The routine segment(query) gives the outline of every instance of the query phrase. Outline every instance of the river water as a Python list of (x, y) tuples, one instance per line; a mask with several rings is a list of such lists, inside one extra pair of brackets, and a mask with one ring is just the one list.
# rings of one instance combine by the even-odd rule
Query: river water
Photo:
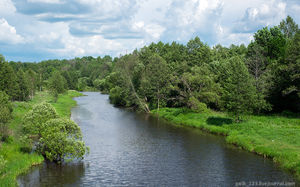
[(265, 182), (288, 182), (292, 184), (296, 181), (291, 174), (281, 169), (270, 160), (242, 150), (225, 143), (224, 137), (207, 134), (196, 129), (183, 127), (167, 124), (164, 120), (114, 107), (109, 103), (108, 96), (93, 92), (84, 92), (87, 96), (75, 98), (78, 106), (72, 109), (72, 119), (80, 125), (84, 140), (90, 148), (90, 154), (83, 160), (58, 166), (50, 163), (46, 163), (32, 169), (25, 175), (18, 177), (19, 186), (227, 186), (261, 184)]

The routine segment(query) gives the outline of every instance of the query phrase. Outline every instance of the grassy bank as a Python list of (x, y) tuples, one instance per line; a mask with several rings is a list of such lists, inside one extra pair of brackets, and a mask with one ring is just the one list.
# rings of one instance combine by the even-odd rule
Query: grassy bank
[(245, 116), (244, 121), (240, 123), (236, 123), (229, 118), (228, 118), (226, 114), (211, 111), (207, 113), (195, 113), (183, 109), (169, 108), (164, 108), (157, 111), (157, 110), (151, 111), (155, 114), (163, 118), (178, 125), (183, 125), (200, 128), (211, 133), (225, 135), (227, 142), (238, 146), (251, 152), (253, 152), (263, 156), (272, 158), (274, 162), (280, 163), (282, 167), (295, 173), (300, 180), (300, 117), (287, 117), (272, 115), (274, 116)]
[(23, 116), (32, 108), (35, 104), (43, 102), (48, 102), (52, 104), (55, 108), (60, 116), (69, 118), (71, 113), (71, 108), (76, 106), (76, 102), (71, 98), (83, 95), (81, 93), (74, 91), (67, 91), (69, 92), (60, 96), (55, 104), (51, 95), (47, 92), (38, 92), (34, 98), (34, 99), (28, 102), (14, 102), (13, 121), (12, 119), (9, 126), (12, 134), (12, 138), (10, 143), (2, 143), (0, 149), (0, 154), (4, 159), (6, 164), (4, 168), (0, 169), (0, 186), (17, 186), (16, 177), (22, 173), (26, 172), (31, 166), (39, 164), (43, 162), (43, 157), (39, 155), (35, 154), (29, 154), (21, 152), (20, 149), (21, 145), (19, 141), (19, 138), (21, 134), (21, 124)]

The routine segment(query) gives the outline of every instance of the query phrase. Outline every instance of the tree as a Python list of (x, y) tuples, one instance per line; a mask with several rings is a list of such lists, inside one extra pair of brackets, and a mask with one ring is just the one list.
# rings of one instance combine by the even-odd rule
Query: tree
[(194, 65), (201, 65), (204, 63), (209, 63), (211, 59), (211, 52), (209, 46), (205, 44), (202, 42), (201, 41), (199, 37), (195, 37), (195, 38), (190, 40), (187, 44), (187, 56), (189, 64), (193, 66)]
[(58, 72), (54, 72), (50, 78), (49, 77), (49, 81), (48, 83), (49, 89), (54, 97), (55, 98), (55, 102), (57, 101), (58, 95), (59, 94), (63, 93), (67, 90), (65, 88), (66, 82), (63, 76)]
[(289, 86), (286, 90), (282, 91), (286, 94), (289, 94), (293, 92), (297, 92), (297, 93), (300, 98), (300, 31), (299, 29), (292, 41), (287, 50), (287, 56), (288, 56), (286, 60), (287, 62), (286, 70), (289, 76)]
[[(170, 71), (168, 66), (166, 62), (163, 58), (156, 54), (155, 54), (149, 58), (147, 65), (145, 68), (145, 72), (142, 78), (140, 92), (143, 93), (144, 97), (148, 99), (145, 99), (150, 102), (153, 105), (159, 110), (162, 100), (165, 99), (167, 94), (169, 85)], [(155, 101), (157, 102), (153, 102), (153, 100)]]
[(263, 52), (264, 56), (271, 60), (277, 60), (282, 57), (283, 57), (285, 52), (286, 40), (279, 27), (276, 26), (269, 29), (266, 27), (262, 29), (257, 31), (254, 35), (254, 42), (255, 42), (260, 46), (263, 48)]
[(281, 21), (279, 27), (282, 32), (286, 38), (290, 39), (293, 38), (293, 37), (297, 32), (299, 30), (298, 26), (294, 21), (292, 17), (288, 16), (287, 17), (286, 19)]
[(217, 83), (216, 82), (216, 77), (210, 70), (208, 65), (203, 64), (200, 67), (196, 66), (192, 68), (190, 72), (186, 72), (182, 74), (181, 80), (183, 87), (183, 91), (181, 95), (185, 97), (187, 102), (191, 97), (194, 97), (201, 102), (207, 104), (205, 105), (217, 106), (219, 102), (221, 89), (219, 84)]
[(270, 110), (270, 105), (266, 100), (269, 84), (270, 84), (268, 80), (269, 74), (270, 74), (267, 68), (268, 61), (266, 56), (264, 56), (263, 52), (264, 48), (259, 45), (255, 42), (249, 43), (246, 63), (250, 74), (251, 74), (254, 79), (254, 84), (256, 88), (256, 102), (257, 100), (256, 112), (259, 113), (263, 110)]
[(18, 86), (17, 82), (17, 78), (14, 71), (12, 67), (7, 63), (2, 55), (0, 55), (0, 91), (4, 91), (6, 94), (10, 96), (10, 99), (15, 100), (17, 99), (17, 94), (19, 89)]
[(25, 75), (27, 80), (27, 84), (29, 89), (30, 95), (31, 100), (34, 97), (37, 85), (38, 80), (37, 77), (36, 73), (31, 69), (30, 68), (27, 72), (26, 70), (26, 75)]
[(252, 112), (255, 105), (255, 88), (253, 85), (253, 80), (250, 75), (245, 64), (241, 58), (237, 56), (230, 59), (227, 63), (227, 67), (226, 72), (224, 72), (225, 76), (223, 82), (223, 92), (222, 97), (223, 107), (229, 112), (234, 114), (237, 122), (240, 121), (240, 115), (247, 112)]
[(5, 140), (8, 136), (9, 135), (8, 131), (8, 127), (7, 125), (8, 121), (12, 118), (12, 111), (13, 111), (11, 103), (8, 96), (5, 92), (0, 91), (0, 136), (1, 140)]
[(145, 99), (142, 98), (140, 93), (138, 93), (139, 83), (141, 81), (136, 81), (139, 77), (141, 80), (141, 74), (140, 70), (144, 68), (138, 68), (140, 67), (144, 67), (144, 66), (139, 60), (139, 56), (135, 53), (134, 53), (130, 55), (126, 55), (120, 58), (117, 62), (115, 66), (115, 70), (116, 72), (111, 73), (108, 80), (109, 84), (113, 85), (114, 84), (118, 86), (123, 89), (123, 92), (122, 92), (125, 97), (123, 98), (124, 102), (125, 100), (126, 106), (136, 107), (147, 113), (151, 112), (150, 111), (150, 110), (147, 103)]
[(28, 100), (30, 93), (29, 87), (28, 80), (26, 80), (26, 78), (25, 73), (21, 70), (20, 69), (17, 73), (17, 83), (19, 86), (18, 94), (17, 94), (18, 96), (17, 97), (19, 101), (24, 101)]
[(66, 119), (53, 119), (46, 122), (42, 131), (38, 149), (38, 152), (42, 154), (45, 158), (56, 163), (61, 163), (65, 161), (70, 161), (76, 158), (83, 159), (83, 157), (89, 149), (85, 145), (85, 144), (82, 140), (82, 136), (81, 131), (78, 125), (74, 121)]

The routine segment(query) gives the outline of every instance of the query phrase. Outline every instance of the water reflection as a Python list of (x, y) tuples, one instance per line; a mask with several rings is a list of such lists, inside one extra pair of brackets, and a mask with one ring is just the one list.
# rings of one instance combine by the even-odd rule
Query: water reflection
[(22, 186), (26, 187), (33, 186), (72, 186), (77, 183), (79, 183), (80, 179), (84, 174), (85, 172), (85, 168), (88, 168), (88, 165), (86, 165), (82, 162), (81, 161), (77, 161), (77, 162), (59, 165), (48, 162), (46, 162), (40, 166), (34, 168), (30, 171), (28, 175), (23, 175), (19, 177), (20, 185), (22, 187)]

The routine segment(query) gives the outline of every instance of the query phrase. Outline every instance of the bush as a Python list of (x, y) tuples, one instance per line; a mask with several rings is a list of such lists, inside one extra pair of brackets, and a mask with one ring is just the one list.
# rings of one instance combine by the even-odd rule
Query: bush
[(115, 87), (110, 90), (109, 98), (112, 104), (116, 105), (117, 106), (124, 106), (126, 105), (126, 101), (124, 100), (124, 96), (122, 88), (121, 88), (118, 86)]
[(66, 119), (53, 119), (46, 122), (44, 128), (42, 132), (42, 136), (40, 140), (38, 148), (38, 152), (42, 154), (47, 160), (53, 161), (57, 163), (61, 163), (65, 160), (72, 160), (75, 158), (83, 158), (87, 150), (87, 148), (82, 140), (82, 136), (81, 131), (78, 125), (74, 121)]
[(58, 163), (61, 163), (65, 160), (71, 160), (75, 158), (83, 158), (87, 150), (87, 148), (82, 140), (81, 130), (77, 124), (71, 120), (59, 118), (55, 110), (51, 104), (46, 103), (42, 103), (34, 106), (32, 110), (27, 113), (24, 118), (23, 127), (25, 134), (21, 139), (22, 145), (20, 149), (24, 152), (31, 152), (34, 144), (36, 145), (36, 151), (44, 156), (48, 160)]
[(197, 99), (194, 97), (190, 97), (187, 104), (190, 109), (195, 112), (206, 112), (207, 110), (207, 106), (206, 104), (201, 102)]
[(25, 133), (33, 137), (34, 136), (40, 137), (41, 131), (43, 128), (44, 123), (51, 119), (54, 119), (58, 117), (58, 115), (56, 111), (52, 105), (48, 103), (42, 103), (34, 106), (32, 110), (27, 113), (24, 117), (23, 122), (23, 129)]

